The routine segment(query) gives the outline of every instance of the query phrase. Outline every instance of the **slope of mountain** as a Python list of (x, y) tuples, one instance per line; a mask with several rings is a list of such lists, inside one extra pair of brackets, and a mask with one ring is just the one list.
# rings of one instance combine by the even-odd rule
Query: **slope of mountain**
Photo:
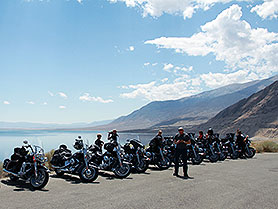
[(126, 116), (123, 116), (115, 120), (110, 124), (103, 126), (94, 127), (94, 129), (107, 129), (116, 128), (120, 130), (124, 130), (145, 129), (151, 127), (162, 127), (177, 126), (181, 124), (186, 125), (195, 125), (203, 123), (214, 116), (220, 111), (244, 98), (246, 98), (264, 88), (272, 83), (276, 80), (278, 80), (278, 76), (267, 79), (249, 82), (242, 84), (233, 84), (209, 91), (204, 92), (193, 96), (183, 98), (178, 100), (160, 101), (152, 102)]
[(231, 106), (225, 109), (219, 113), (217, 115), (198, 127), (199, 129), (203, 129), (205, 130), (210, 127), (213, 127), (215, 131), (220, 133), (235, 132), (238, 127), (245, 133), (247, 133), (251, 136), (257, 136), (257, 135), (271, 138), (278, 137), (278, 81), (275, 81), (274, 83), (262, 90), (256, 93), (245, 99), (243, 99)]

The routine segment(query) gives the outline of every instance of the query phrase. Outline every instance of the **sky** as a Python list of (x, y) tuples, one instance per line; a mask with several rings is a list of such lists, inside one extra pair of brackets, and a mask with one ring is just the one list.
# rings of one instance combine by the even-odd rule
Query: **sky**
[(240, 0), (236, 1), (224, 0), (12, 0), (0, 0), (0, 121), (14, 122), (23, 121), (27, 122), (60, 123), (88, 122), (114, 119), (122, 115), (126, 115), (150, 102), (177, 99), (233, 83), (241, 83), (270, 77), (278, 73), (278, 0)]

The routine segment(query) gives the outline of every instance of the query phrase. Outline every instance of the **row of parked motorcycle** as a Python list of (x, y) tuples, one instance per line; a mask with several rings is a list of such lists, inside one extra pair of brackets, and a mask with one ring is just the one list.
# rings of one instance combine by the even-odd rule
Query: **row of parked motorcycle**
[[(156, 165), (160, 170), (168, 169), (172, 164), (174, 160), (175, 150), (175, 146), (173, 142), (173, 137), (166, 137), (162, 146), (155, 151), (150, 147), (146, 148), (139, 140), (135, 139), (128, 140), (123, 146), (116, 142), (109, 142), (104, 144), (104, 152), (102, 152), (102, 148), (96, 145), (90, 145), (79, 136), (74, 143), (75, 153), (71, 152), (66, 145), (61, 145), (54, 153), (50, 162), (52, 168), (58, 177), (62, 177), (65, 173), (78, 175), (83, 182), (92, 182), (96, 180), (100, 170), (111, 171), (119, 178), (125, 178), (130, 175), (132, 169), (139, 173), (145, 172), (149, 167), (149, 165)], [(3, 165), (4, 171), (8, 173), (12, 181), (18, 180), (19, 178), (29, 182), (34, 189), (41, 189), (47, 185), (49, 178), (49, 169), (45, 166), (46, 158), (43, 149), (39, 146), (31, 146), (28, 141), (24, 141), (24, 145), (20, 148), (15, 148), (11, 159), (6, 159)], [(189, 133), (191, 140), (191, 144), (187, 145), (188, 159), (194, 165), (199, 165), (206, 159), (211, 162), (223, 161), (228, 157), (232, 159), (236, 159), (243, 155), (250, 159), (255, 155), (256, 150), (250, 146), (251, 142), (248, 138), (245, 142), (246, 147), (243, 152), (235, 143), (235, 134), (227, 134), (225, 138), (220, 139), (218, 134), (214, 134), (213, 141), (210, 143), (195, 138), (193, 133)]]

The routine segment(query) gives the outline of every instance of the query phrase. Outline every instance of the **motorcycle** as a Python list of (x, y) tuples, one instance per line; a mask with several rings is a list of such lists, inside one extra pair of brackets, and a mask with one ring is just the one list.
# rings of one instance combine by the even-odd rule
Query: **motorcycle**
[[(245, 142), (245, 149), (244, 153), (241, 154), (243, 154), (248, 158), (253, 158), (255, 156), (256, 152), (255, 148), (249, 146), (251, 146), (251, 141), (247, 135)], [(240, 153), (243, 151), (240, 149), (238, 149), (238, 152)]]
[(92, 151), (92, 157), (90, 161), (90, 163), (94, 164), (95, 165), (101, 170), (111, 171), (119, 178), (125, 178), (130, 175), (131, 169), (129, 163), (124, 162), (124, 160), (123, 156), (121, 152), (121, 148), (119, 144), (114, 142), (109, 142), (103, 145), (106, 152), (102, 154), (101, 152), (94, 148), (96, 146), (92, 146), (90, 150), (91, 153)]
[[(199, 152), (199, 148), (195, 139), (194, 140), (194, 135), (193, 133), (189, 133), (189, 135), (191, 138), (191, 144), (187, 145), (187, 159), (191, 161), (193, 165), (198, 165), (202, 163), (203, 159)], [(175, 154), (175, 146), (173, 142), (173, 137), (165, 137), (164, 145), (164, 149), (166, 152), (167, 157), (170, 159), (172, 165), (173, 162), (174, 164)], [(179, 166), (182, 166), (183, 164), (181, 158), (179, 161)]]
[(171, 165), (171, 161), (167, 156), (167, 151), (162, 149), (164, 148), (162, 147), (158, 147), (158, 152), (154, 152), (150, 147), (146, 149), (146, 154), (148, 162), (148, 164), (150, 164), (158, 166), (159, 169), (164, 170), (168, 169)]
[(200, 140), (198, 140), (196, 141), (199, 148), (199, 152), (203, 159), (207, 159), (211, 162), (213, 163), (218, 161), (219, 160), (219, 156), (216, 152), (212, 144), (213, 143), (209, 143), (206, 139), (202, 141)]
[(7, 159), (4, 160), (3, 169), (6, 173), (8, 173), (11, 181), (15, 181), (21, 179), (27, 182), (30, 182), (31, 186), (35, 189), (41, 189), (45, 187), (49, 180), (49, 170), (45, 166), (46, 159), (44, 154), (44, 150), (39, 146), (33, 145), (33, 146), (28, 143), (28, 141), (23, 141), (24, 145), (20, 148), (15, 148), (14, 153), (11, 157), (11, 160)]
[(234, 138), (235, 134), (233, 133), (228, 133), (225, 138), (221, 139), (222, 148), (224, 153), (228, 156), (230, 156), (231, 159), (237, 159), (239, 157), (239, 153), (237, 147), (236, 147)]
[(214, 151), (215, 150), (219, 157), (219, 158), (220, 161), (224, 161), (227, 157), (227, 156), (226, 152), (223, 151), (223, 147), (221, 143), (221, 141), (219, 137), (219, 134), (214, 134), (213, 137), (214, 141), (213, 142)]
[(66, 145), (62, 145), (58, 148), (60, 149), (55, 150), (54, 154), (50, 162), (51, 162), (52, 166), (53, 167), (56, 174), (56, 175), (60, 177), (64, 175), (64, 173), (67, 173), (75, 175), (79, 175), (81, 181), (86, 182), (92, 182), (96, 180), (98, 176), (98, 169), (96, 166), (89, 164), (89, 162), (92, 156), (91, 155), (88, 151), (88, 145), (84, 143), (80, 136), (79, 138), (75, 140), (74, 148), (79, 151), (77, 151), (73, 155), (70, 150), (67, 149)]
[(148, 163), (145, 156), (145, 152), (144, 147), (145, 147), (140, 141), (135, 139), (130, 139), (132, 140), (127, 140), (127, 143), (123, 146), (124, 154), (124, 159), (128, 162), (135, 168), (138, 173), (143, 173), (147, 170), (148, 166)]
[(198, 165), (202, 163), (203, 159), (199, 152), (199, 148), (197, 144), (197, 142), (194, 137), (196, 135), (193, 133), (188, 133), (189, 137), (190, 135), (191, 140), (191, 144), (187, 145), (187, 156), (188, 160), (190, 160), (191, 161), (193, 165)]

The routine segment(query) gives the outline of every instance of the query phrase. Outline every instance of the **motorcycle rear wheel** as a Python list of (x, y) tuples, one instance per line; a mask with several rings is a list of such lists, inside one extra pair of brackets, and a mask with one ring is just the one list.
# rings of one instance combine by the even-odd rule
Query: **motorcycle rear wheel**
[(95, 181), (97, 179), (98, 175), (98, 169), (94, 167), (88, 167), (88, 169), (85, 167), (84, 166), (81, 170), (81, 173), (80, 171), (79, 176), (82, 182), (86, 182), (86, 183)]
[(130, 175), (131, 171), (131, 167), (127, 164), (125, 163), (124, 162), (122, 166), (117, 166), (119, 167), (115, 168), (114, 173), (116, 176), (116, 177), (121, 178), (125, 178)]
[(30, 179), (30, 183), (33, 188), (37, 190), (41, 189), (45, 187), (49, 180), (49, 176), (48, 172), (44, 169), (43, 168), (39, 168), (37, 171), (37, 175), (35, 178), (35, 175), (32, 175)]

